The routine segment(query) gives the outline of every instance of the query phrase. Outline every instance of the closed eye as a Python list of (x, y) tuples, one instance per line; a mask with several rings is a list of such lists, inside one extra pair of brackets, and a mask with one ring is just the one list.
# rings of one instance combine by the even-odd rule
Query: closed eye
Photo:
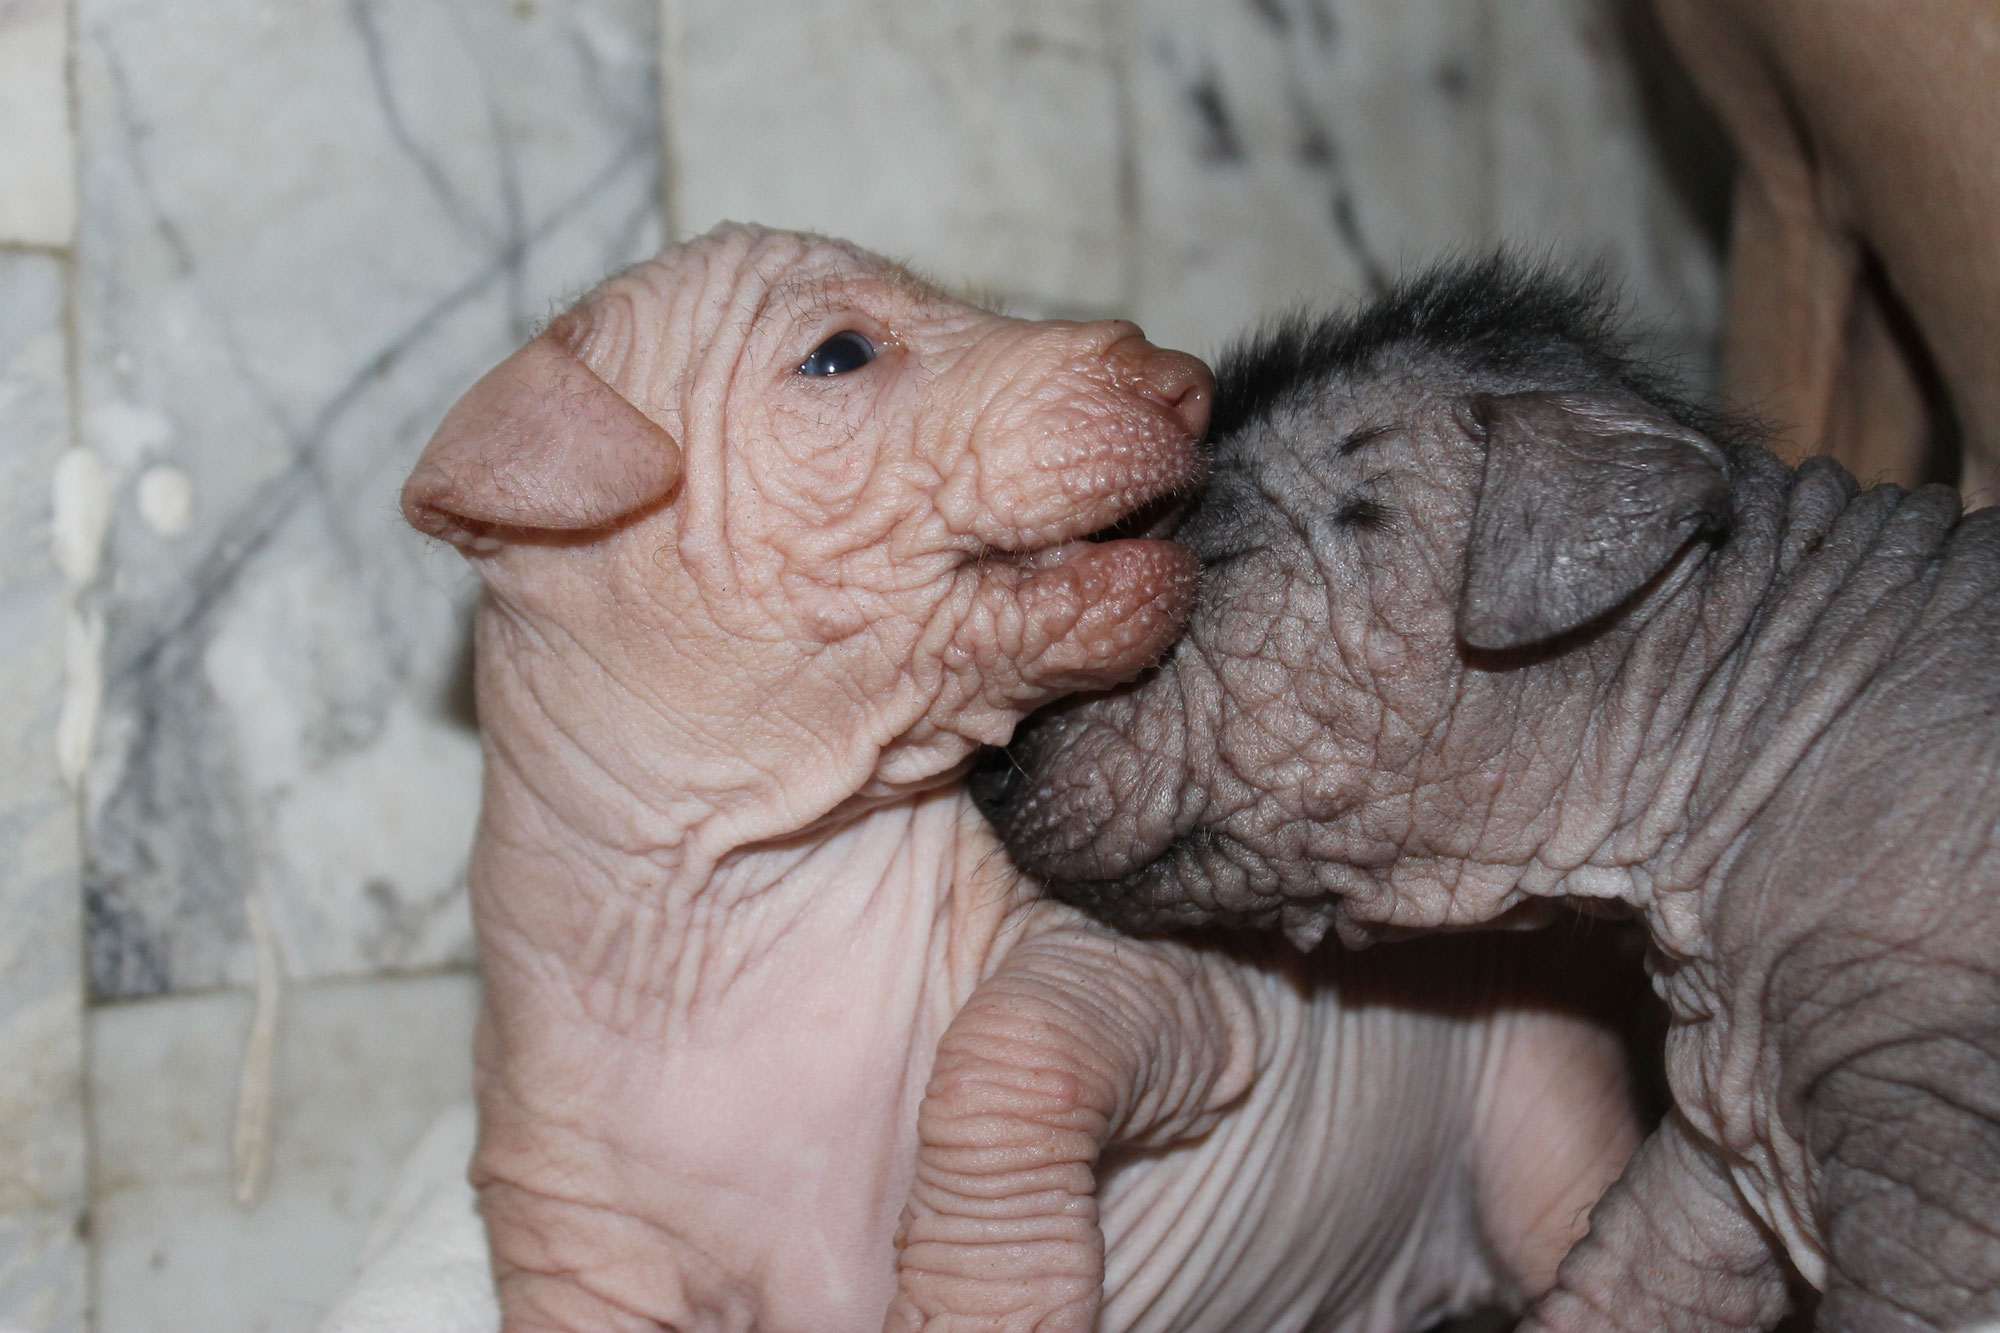
[(1372, 530), (1390, 530), (1395, 527), (1396, 512), (1379, 502), (1368, 498), (1354, 497), (1346, 500), (1334, 514), (1333, 520), (1337, 525)]
[(798, 373), (815, 378), (846, 374), (864, 367), (877, 357), (877, 349), (865, 335), (853, 330), (846, 330), (829, 337), (798, 366)]
[(1363, 447), (1389, 435), (1399, 428), (1393, 424), (1380, 424), (1355, 430), (1342, 440), (1336, 447), (1336, 457), (1346, 457)]

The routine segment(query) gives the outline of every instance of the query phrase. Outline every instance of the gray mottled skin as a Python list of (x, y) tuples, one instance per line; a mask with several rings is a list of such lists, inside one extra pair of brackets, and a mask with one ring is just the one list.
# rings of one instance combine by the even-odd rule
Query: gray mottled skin
[(1595, 900), (1645, 921), (1656, 984), (1673, 1014), (1667, 1066), (1676, 1108), (1599, 1206), (1528, 1329), (1767, 1329), (1800, 1279), (1818, 1290), (1818, 1327), (1831, 1330), (1949, 1329), (2000, 1316), (2000, 975), (2000, 512), (1964, 515), (1947, 489), (1861, 488), (1834, 464), (1789, 469), (1758, 448), (1722, 439), (1622, 359), (1587, 300), (1489, 266), (1425, 278), (1350, 323), (1295, 328), (1223, 366), (1211, 487), (1176, 530), (1207, 568), (1189, 632), (1156, 672), (1128, 690), (1065, 705), (1022, 728), (1005, 768), (988, 767), (978, 796), (1019, 862), (1068, 899), (1142, 930), (1218, 921), (1283, 930), (1308, 948), (1330, 927), (1349, 944), (1424, 929), (1532, 918), (1557, 899)]

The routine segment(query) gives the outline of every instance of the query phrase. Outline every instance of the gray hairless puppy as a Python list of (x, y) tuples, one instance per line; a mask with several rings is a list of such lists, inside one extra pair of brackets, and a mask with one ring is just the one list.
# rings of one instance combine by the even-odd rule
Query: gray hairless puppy
[(1637, 913), (1650, 933), (1652, 972), (1673, 1016), (1666, 1058), (1675, 1109), (1592, 1213), (1590, 1228), (1525, 1328), (1766, 1329), (1783, 1316), (1796, 1278), (1818, 1289), (1818, 1326), (1831, 1330), (1951, 1329), (2000, 1316), (2000, 627), (2000, 513), (1962, 514), (1949, 489), (1862, 488), (1825, 459), (1792, 470), (1681, 405), (1623, 353), (1591, 296), (1492, 263), (1430, 274), (1353, 319), (1289, 325), (1233, 356), (1220, 374), (1211, 485), (1175, 530), (1207, 569), (1189, 632), (1157, 671), (1130, 689), (1071, 703), (1028, 723), (976, 793), (1019, 862), (1067, 899), (1142, 930), (1219, 922), (1283, 930), (1309, 948), (1329, 929), (1350, 945), (1409, 931), (1529, 918), (1562, 898)]

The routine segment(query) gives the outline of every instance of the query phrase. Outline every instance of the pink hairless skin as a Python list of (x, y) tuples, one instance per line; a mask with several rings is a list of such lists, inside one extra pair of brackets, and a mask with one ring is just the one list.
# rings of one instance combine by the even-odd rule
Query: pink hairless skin
[[(1517, 1301), (1547, 1285), (1587, 1206), (1636, 1141), (1611, 1037), (1541, 1001), (1494, 1017), (1430, 998), (1405, 1005), (1388, 967), (1346, 969), (1120, 937), (1035, 894), (1004, 858), (959, 781), (971, 755), (1044, 701), (1130, 679), (1165, 651), (1191, 604), (1197, 568), (1177, 544), (1140, 537), (1084, 540), (1198, 484), (1211, 377), (1196, 359), (1151, 346), (1131, 324), (1011, 320), (945, 297), (898, 267), (835, 241), (732, 225), (609, 280), (473, 388), (442, 424), (403, 492), (410, 522), (463, 548), (486, 582), (477, 622), (477, 689), (488, 776), (470, 877), (487, 994), (478, 1041), (479, 1185), (507, 1331), (752, 1330), (994, 1329), (1392, 1327), (1479, 1300)], [(1465, 995), (1505, 993), (1505, 977), (1466, 967)], [(1146, 1149), (1100, 1181), (1100, 1154), (1113, 1143)], [(1250, 1244), (1273, 1212), (1282, 1244)]]

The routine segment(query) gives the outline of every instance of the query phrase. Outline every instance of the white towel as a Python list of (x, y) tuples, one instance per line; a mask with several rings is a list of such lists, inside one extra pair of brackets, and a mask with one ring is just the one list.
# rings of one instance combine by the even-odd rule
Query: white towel
[(318, 1327), (318, 1333), (497, 1333), (501, 1321), (490, 1272), (488, 1249), (473, 1190), (466, 1180), (466, 1166), (472, 1155), (476, 1130), (474, 1107), (469, 1103), (447, 1110), (432, 1124), (404, 1163), (364, 1243), (355, 1274), (342, 1297)]

